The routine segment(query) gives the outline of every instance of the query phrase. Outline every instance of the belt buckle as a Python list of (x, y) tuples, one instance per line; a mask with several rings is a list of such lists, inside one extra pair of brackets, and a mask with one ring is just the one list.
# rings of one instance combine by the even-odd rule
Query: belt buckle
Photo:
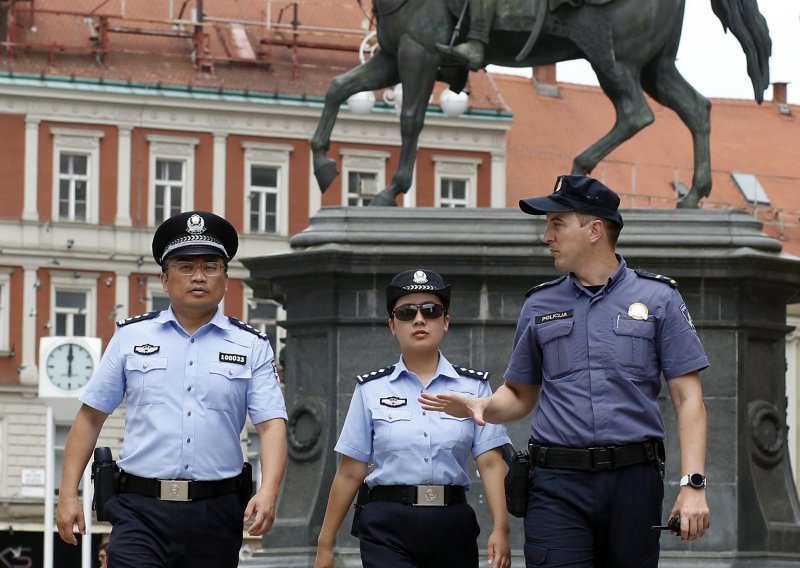
[(416, 488), (416, 501), (413, 506), (432, 506), (437, 507), (446, 506), (445, 499), (445, 485), (418, 485)]
[(591, 463), (591, 471), (611, 470), (614, 469), (613, 448), (603, 447), (595, 447), (593, 448), (589, 448)]
[(192, 500), (189, 497), (189, 480), (159, 480), (159, 500), (172, 501), (176, 501), (187, 502)]

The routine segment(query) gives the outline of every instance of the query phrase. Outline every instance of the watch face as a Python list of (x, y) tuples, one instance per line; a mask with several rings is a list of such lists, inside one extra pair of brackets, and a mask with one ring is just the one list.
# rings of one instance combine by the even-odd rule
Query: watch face
[(94, 364), (90, 353), (82, 345), (73, 343), (65, 343), (54, 348), (49, 354), (46, 361), (46, 373), (51, 382), (56, 386), (67, 391), (72, 391), (80, 388), (87, 384), (93, 372)]
[(689, 476), (689, 484), (696, 488), (702, 488), (705, 484), (705, 478), (702, 474), (694, 473)]

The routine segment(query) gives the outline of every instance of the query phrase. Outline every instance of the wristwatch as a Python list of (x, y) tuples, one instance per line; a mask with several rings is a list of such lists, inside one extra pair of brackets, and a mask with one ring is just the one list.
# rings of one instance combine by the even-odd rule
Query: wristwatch
[(706, 488), (706, 478), (703, 474), (699, 473), (693, 473), (685, 475), (681, 478), (680, 483), (680, 487), (688, 485), (696, 489)]

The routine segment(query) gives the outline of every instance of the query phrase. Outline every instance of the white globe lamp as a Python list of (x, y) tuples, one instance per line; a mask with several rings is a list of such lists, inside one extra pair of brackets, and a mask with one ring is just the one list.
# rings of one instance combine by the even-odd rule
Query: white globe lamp
[(375, 94), (371, 91), (363, 91), (350, 96), (347, 100), (348, 107), (353, 114), (358, 115), (366, 115), (370, 113), (375, 103)]
[(443, 113), (449, 117), (457, 117), (463, 114), (468, 108), (468, 96), (466, 92), (456, 93), (450, 89), (446, 89), (441, 94), (439, 98), (439, 102)]

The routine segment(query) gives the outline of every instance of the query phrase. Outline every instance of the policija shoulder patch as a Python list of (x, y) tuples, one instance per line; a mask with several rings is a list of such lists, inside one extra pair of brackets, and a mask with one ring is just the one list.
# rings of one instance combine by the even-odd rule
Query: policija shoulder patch
[(555, 320), (573, 318), (574, 309), (569, 310), (561, 311), (543, 315), (537, 316), (535, 318), (535, 324), (540, 324), (549, 322)]

